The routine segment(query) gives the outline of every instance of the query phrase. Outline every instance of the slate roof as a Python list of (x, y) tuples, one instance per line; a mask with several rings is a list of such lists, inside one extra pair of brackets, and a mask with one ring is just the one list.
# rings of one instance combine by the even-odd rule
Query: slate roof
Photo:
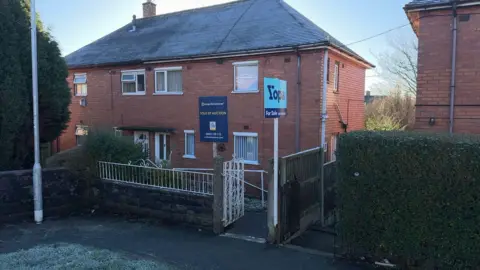
[[(413, 0), (405, 6), (405, 9), (419, 8), (422, 7), (436, 6), (443, 5), (447, 4), (447, 5), (452, 3), (454, 1), (450, 0)], [(459, 3), (464, 2), (474, 2), (474, 0), (458, 0)]]
[(132, 22), (108, 35), (76, 51), (65, 57), (69, 68), (116, 64), (138, 63), (155, 60), (173, 60), (256, 50), (289, 47), (311, 44), (330, 44), (339, 48), (366, 63), (366, 61), (291, 7), (282, 0), (242, 0), (235, 2), (139, 19), (136, 23), (136, 31), (129, 32), (132, 27)]

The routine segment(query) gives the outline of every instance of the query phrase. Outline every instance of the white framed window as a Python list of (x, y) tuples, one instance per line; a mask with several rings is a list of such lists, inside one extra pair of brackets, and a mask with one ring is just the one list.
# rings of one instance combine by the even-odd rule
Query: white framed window
[(234, 132), (234, 151), (235, 157), (239, 158), (243, 158), (245, 163), (246, 164), (259, 165), (258, 150), (258, 133)]
[(336, 135), (332, 135), (331, 140), (331, 146), (330, 161), (336, 161), (337, 142), (338, 136)]
[(340, 67), (340, 62), (335, 61), (334, 73), (334, 77), (333, 75), (334, 83), (334, 91), (336, 91), (336, 93), (339, 89), (339, 83)]
[(88, 135), (88, 126), (82, 125), (76, 125), (75, 135), (76, 141), (76, 145), (79, 146), (83, 145), (85, 142)]
[(131, 70), (129, 71), (122, 71), (121, 74), (122, 91), (123, 95), (145, 95), (146, 89), (146, 81), (145, 70)]
[(183, 157), (186, 158), (195, 158), (195, 134), (194, 130), (186, 130), (184, 131), (185, 137), (185, 153)]
[(162, 94), (179, 95), (183, 94), (183, 84), (182, 67), (171, 67), (167, 68), (155, 68), (155, 94), (160, 95)]
[(143, 152), (148, 154), (149, 152), (149, 134), (148, 132), (140, 131), (134, 131), (134, 142), (137, 144), (141, 144)]
[(87, 80), (86, 73), (82, 73), (84, 74), (74, 74), (74, 81), (73, 79), (74, 87), (74, 95), (77, 96), (87, 96)]
[(246, 62), (237, 62), (233, 63), (234, 67), (234, 89), (233, 93), (255, 93), (259, 92), (259, 70), (258, 61), (250, 61)]
[(115, 127), (113, 129), (115, 137), (122, 137), (123, 135), (123, 131), (118, 129), (119, 128)]

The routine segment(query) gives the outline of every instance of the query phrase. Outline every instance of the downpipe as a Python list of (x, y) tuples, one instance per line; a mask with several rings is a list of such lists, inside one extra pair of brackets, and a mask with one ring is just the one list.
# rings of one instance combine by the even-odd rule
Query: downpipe
[(327, 114), (327, 87), (328, 87), (327, 83), (328, 73), (327, 75), (328, 69), (328, 63), (329, 53), (327, 48), (324, 52), (323, 73), (323, 80), (322, 99), (322, 103), (321, 126), (321, 139), (320, 137), (321, 146), (320, 146), (322, 150), (320, 154), (320, 163), (321, 161), (320, 168), (320, 198), (321, 202), (320, 217), (321, 226), (323, 227), (325, 226), (324, 205), (324, 151), (323, 147), (325, 146), (326, 134), (326, 122), (328, 117)]
[(455, 101), (456, 79), (456, 67), (457, 45), (457, 31), (458, 33), (457, 26), (457, 0), (454, 0), (453, 5), (453, 16), (452, 39), (452, 53), (451, 74), (450, 97), (450, 108), (449, 115), (450, 119), (449, 126), (449, 134), (453, 136), (454, 126), (454, 113)]
[(297, 88), (295, 101), (296, 101), (295, 125), (295, 152), (300, 152), (300, 119), (301, 107), (300, 109), (301, 104), (300, 99), (301, 95), (300, 90), (301, 92), (301, 57), (300, 53), (297, 48)]

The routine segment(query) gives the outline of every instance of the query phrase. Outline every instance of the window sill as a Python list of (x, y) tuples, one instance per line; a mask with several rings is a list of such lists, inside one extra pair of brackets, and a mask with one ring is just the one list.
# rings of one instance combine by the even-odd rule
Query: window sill
[(244, 160), (244, 164), (251, 165), (257, 165), (257, 166), (261, 164), (257, 161), (248, 161)]
[(87, 97), (87, 95), (73, 95), (76, 97)]
[(144, 92), (137, 92), (135, 93), (122, 93), (123, 96), (142, 96), (147, 94)]
[(183, 92), (157, 92), (153, 93), (154, 97), (156, 95), (162, 96), (160, 95), (183, 95)]
[(183, 158), (186, 159), (195, 159), (197, 158), (193, 155), (184, 155)]
[(235, 91), (235, 90), (231, 92), (234, 94), (253, 94), (261, 92), (259, 90), (249, 91)]

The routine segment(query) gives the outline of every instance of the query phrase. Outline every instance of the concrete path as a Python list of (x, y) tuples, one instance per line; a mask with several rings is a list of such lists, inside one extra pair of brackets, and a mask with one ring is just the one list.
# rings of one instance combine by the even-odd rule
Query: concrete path
[(277, 270), (324, 269), (354, 270), (359, 268), (338, 263), (334, 263), (330, 260), (323, 257), (287, 249), (222, 237), (215, 236), (209, 233), (190, 229), (151, 224), (140, 221), (133, 222), (122, 219), (85, 217), (51, 221), (47, 221), (40, 225), (28, 223), (17, 225), (5, 225), (0, 230), (0, 253), (7, 253), (23, 249), (27, 249), (40, 244), (73, 243), (121, 252), (131, 257), (164, 262), (174, 265), (179, 269), (205, 269), (260, 270), (273, 269)]

